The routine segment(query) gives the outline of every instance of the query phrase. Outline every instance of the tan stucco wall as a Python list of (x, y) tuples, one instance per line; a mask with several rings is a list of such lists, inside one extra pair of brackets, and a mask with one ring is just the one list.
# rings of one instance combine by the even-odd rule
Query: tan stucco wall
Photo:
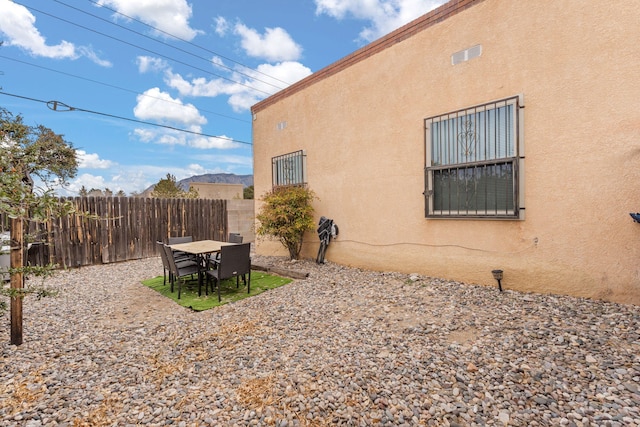
[[(580, 0), (485, 0), (411, 37), (271, 105), (254, 110), (254, 178), (256, 199), (271, 188), (271, 157), (302, 149), (306, 151), (308, 184), (317, 193), (316, 214), (335, 219), (341, 233), (327, 250), (327, 260), (371, 269), (413, 272), (496, 287), (490, 271), (498, 267), (504, 270), (503, 286), (508, 289), (566, 294), (640, 304), (640, 225), (633, 222), (628, 213), (640, 211), (640, 46), (637, 35), (640, 12), (637, 1), (587, 2)], [(524, 96), (525, 196), (525, 220), (480, 220), (426, 219), (424, 213), (424, 118), (519, 94)], [(481, 43), (483, 56), (451, 66), (451, 54)], [(258, 239), (258, 254), (287, 254), (277, 242)], [(308, 233), (302, 257), (315, 258), (318, 246), (316, 233)], [(277, 123), (286, 122), (286, 128), (278, 130)]]
[(228, 229), (230, 233), (240, 233), (243, 237), (243, 242), (253, 242), (255, 239), (255, 224), (254, 199), (247, 200), (243, 199), (243, 192), (244, 186), (240, 184), (212, 183), (202, 183), (194, 182), (190, 184), (190, 188), (195, 188), (198, 192), (200, 198), (227, 200), (227, 217)]
[(240, 184), (212, 183), (206, 183), (192, 182), (189, 187), (198, 191), (199, 198), (208, 199), (220, 199), (224, 200), (239, 199), (243, 199), (243, 192), (244, 186)]

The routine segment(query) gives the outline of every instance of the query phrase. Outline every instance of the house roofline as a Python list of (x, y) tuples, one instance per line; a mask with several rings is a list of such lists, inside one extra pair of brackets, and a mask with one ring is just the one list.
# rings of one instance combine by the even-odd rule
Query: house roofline
[(359, 49), (337, 61), (255, 104), (251, 108), (252, 115), (279, 101), (347, 68), (392, 46), (466, 9), (485, 0), (450, 0), (450, 1), (373, 42)]

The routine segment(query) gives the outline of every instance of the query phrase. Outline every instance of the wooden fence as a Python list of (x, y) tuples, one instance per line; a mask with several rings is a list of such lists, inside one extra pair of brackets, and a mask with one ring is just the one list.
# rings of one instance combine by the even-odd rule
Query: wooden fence
[(227, 214), (227, 202), (223, 200), (199, 199), (167, 199), (124, 197), (78, 197), (61, 200), (71, 200), (79, 211), (95, 215), (98, 219), (89, 218), (85, 216), (73, 215), (52, 219), (45, 223), (29, 224), (29, 233), (38, 236), (42, 244), (33, 246), (26, 258), (39, 265), (45, 259), (62, 267), (75, 267), (124, 261), (158, 256), (156, 241), (166, 242), (169, 236), (193, 236), (194, 240), (210, 239), (215, 240), (225, 240), (228, 233)]

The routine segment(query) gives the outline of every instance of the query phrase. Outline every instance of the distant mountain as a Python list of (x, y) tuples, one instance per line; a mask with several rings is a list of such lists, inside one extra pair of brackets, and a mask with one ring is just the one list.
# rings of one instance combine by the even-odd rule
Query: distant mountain
[(242, 184), (244, 188), (253, 185), (253, 175), (239, 175), (223, 173), (217, 174), (207, 174), (194, 176), (177, 181), (177, 183), (183, 190), (188, 191), (189, 187), (189, 183), (193, 182), (206, 183), (215, 183), (238, 184)]
[[(177, 181), (177, 184), (185, 191), (189, 191), (189, 185), (191, 182), (208, 183), (242, 184), (245, 188), (253, 185), (253, 175), (239, 175), (224, 173), (220, 173), (216, 174), (206, 174), (194, 176)], [(152, 185), (143, 192), (143, 194), (148, 194), (152, 192), (155, 185)]]

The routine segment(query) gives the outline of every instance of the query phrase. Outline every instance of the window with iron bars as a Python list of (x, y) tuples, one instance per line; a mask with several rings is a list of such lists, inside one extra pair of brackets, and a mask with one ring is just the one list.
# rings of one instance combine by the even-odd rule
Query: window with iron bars
[(304, 150), (297, 151), (278, 156), (272, 158), (272, 175), (273, 187), (285, 186), (302, 185), (306, 185), (306, 155)]
[(425, 119), (426, 158), (425, 163), (425, 189), (426, 217), (464, 218), (477, 217), (522, 219), (524, 211), (521, 198), (523, 153), (521, 132), (522, 120), (522, 102), (519, 96), (508, 98)]

